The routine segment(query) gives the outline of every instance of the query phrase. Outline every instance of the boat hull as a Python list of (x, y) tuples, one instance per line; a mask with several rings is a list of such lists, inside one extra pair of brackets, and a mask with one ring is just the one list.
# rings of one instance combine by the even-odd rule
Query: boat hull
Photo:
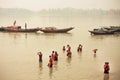
[(105, 35), (114, 34), (114, 31), (108, 32), (100, 32), (92, 31), (88, 31), (92, 34), (97, 35)]
[(110, 26), (109, 30), (110, 29), (111, 30), (115, 30), (115, 32), (120, 32), (120, 26)]
[(33, 28), (35, 29), (25, 29), (13, 30), (6, 29), (3, 31), (10, 32), (36, 32), (40, 30), (37, 28)]
[(2, 27), (0, 27), (0, 31), (4, 31), (6, 30)]
[(69, 28), (61, 29), (49, 30), (45, 29), (41, 29), (39, 30), (45, 33), (66, 33), (71, 30), (75, 28), (71, 27)]

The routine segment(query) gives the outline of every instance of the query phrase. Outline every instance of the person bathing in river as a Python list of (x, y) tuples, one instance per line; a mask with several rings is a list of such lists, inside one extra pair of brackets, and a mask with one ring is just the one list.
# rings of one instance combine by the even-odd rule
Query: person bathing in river
[(93, 52), (96, 53), (98, 49), (94, 49)]
[(71, 51), (71, 46), (69, 45), (67, 45), (67, 52)]
[(48, 67), (52, 68), (53, 64), (53, 60), (51, 55), (50, 54), (49, 59)]
[(78, 52), (81, 52), (82, 51), (82, 47), (83, 47), (80, 43), (77, 49)]
[(55, 52), (56, 51), (52, 51), (52, 52), (51, 56), (54, 61)]
[(105, 62), (104, 67), (104, 72), (105, 74), (109, 74), (110, 67), (109, 66), (109, 62)]
[(56, 50), (54, 56), (54, 61), (58, 61), (58, 54)]
[(71, 51), (67, 51), (67, 55), (69, 59), (70, 57), (71, 59), (72, 53)]
[(42, 53), (40, 52), (37, 53), (39, 57), (39, 62), (42, 62)]
[(66, 50), (64, 45), (63, 47), (63, 51), (65, 51)]

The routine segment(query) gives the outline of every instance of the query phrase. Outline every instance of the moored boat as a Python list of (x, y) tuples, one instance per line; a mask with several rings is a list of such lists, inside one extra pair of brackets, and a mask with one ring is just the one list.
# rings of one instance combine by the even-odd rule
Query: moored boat
[(39, 31), (39, 28), (31, 28), (27, 29), (27, 24), (25, 22), (25, 29), (21, 28), (21, 26), (16, 26), (16, 24), (15, 26), (16, 22), (15, 20), (12, 26), (2, 27), (1, 26), (0, 31), (9, 32), (35, 32)]
[(17, 26), (15, 27), (10, 26), (12, 27), (5, 27), (3, 31), (8, 32), (35, 32), (39, 31), (39, 28), (33, 28), (27, 29), (23, 29)]
[(120, 26), (109, 26), (111, 27), (106, 27), (106, 29), (110, 30), (114, 30), (116, 32), (120, 32)]
[(0, 31), (4, 31), (4, 27), (0, 27)]
[(65, 33), (75, 28), (73, 27), (66, 28), (60, 29), (58, 29), (54, 27), (46, 27), (44, 28), (40, 28), (40, 32), (41, 31), (45, 33)]
[(99, 28), (101, 29), (93, 29), (93, 31), (91, 31), (89, 30), (90, 33), (96, 35), (103, 35), (114, 34), (115, 30), (110, 30), (103, 28)]

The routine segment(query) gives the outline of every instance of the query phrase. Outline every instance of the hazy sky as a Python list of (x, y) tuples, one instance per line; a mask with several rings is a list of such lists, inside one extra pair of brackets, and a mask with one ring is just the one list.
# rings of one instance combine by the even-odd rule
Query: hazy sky
[(93, 9), (93, 8), (97, 9), (101, 8), (102, 9), (106, 9), (104, 10), (109, 9), (120, 9), (120, 0), (0, 0), (0, 7), (7, 8), (23, 8), (33, 10), (49, 9), (54, 8), (66, 8), (70, 7), (70, 8), (85, 9)]

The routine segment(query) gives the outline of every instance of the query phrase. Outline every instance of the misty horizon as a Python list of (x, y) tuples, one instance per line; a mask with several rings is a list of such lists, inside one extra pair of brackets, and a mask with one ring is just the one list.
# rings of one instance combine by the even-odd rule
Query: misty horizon
[(60, 8), (54, 8), (42, 9), (35, 11), (37, 10), (33, 10), (24, 8), (5, 8), (0, 6), (0, 9), (7, 9), (11, 10), (9, 9), (13, 10), (12, 9), (25, 10), (35, 12), (44, 11), (44, 10), (48, 11), (51, 10), (58, 10), (69, 9), (73, 10), (71, 9), (78, 10), (100, 10), (104, 11), (117, 10), (119, 11), (120, 9), (112, 9), (114, 8), (108, 9), (96, 8), (89, 9), (89, 8), (84, 9), (82, 8), (74, 8), (70, 7)]
[(68, 8), (83, 9), (101, 9), (105, 10), (116, 9), (120, 9), (120, 4), (119, 6), (120, 1), (118, 0), (0, 0), (0, 7), (5, 8), (21, 8), (30, 10), (35, 11), (37, 11), (45, 9), (59, 9)]
[(41, 13), (42, 14), (46, 13), (53, 14), (51, 13), (58, 14), (63, 13), (61, 14), (67, 13), (65, 14), (69, 13), (73, 13), (71, 14), (77, 13), (78, 14), (82, 14), (86, 13), (87, 14), (92, 14), (90, 15), (95, 14), (115, 14), (120, 15), (120, 9), (112, 9), (108, 10), (98, 9), (83, 9), (69, 8), (61, 8), (53, 9), (55, 8), (51, 9), (44, 9), (37, 11), (33, 11), (28, 9), (20, 8), (1, 8), (0, 6), (0, 15), (5, 14), (3, 13), (7, 14), (11, 14), (10, 13), (14, 14), (19, 13)]

